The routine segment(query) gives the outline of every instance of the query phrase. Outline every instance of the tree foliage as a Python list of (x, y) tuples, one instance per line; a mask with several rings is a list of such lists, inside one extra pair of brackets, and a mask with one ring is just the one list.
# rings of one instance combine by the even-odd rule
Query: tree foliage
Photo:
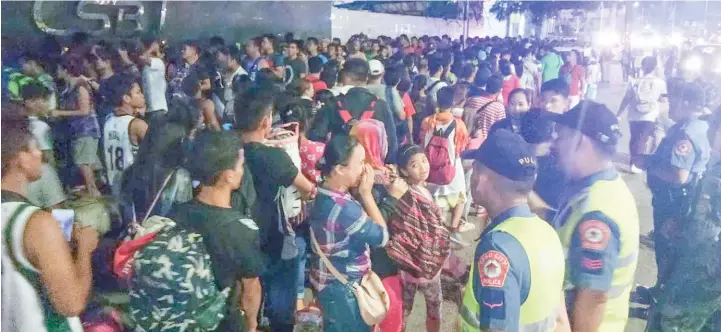
[(498, 1), (490, 8), (490, 12), (495, 15), (497, 19), (502, 20), (508, 19), (512, 13), (530, 13), (533, 22), (537, 24), (541, 23), (544, 19), (556, 16), (560, 10), (572, 9), (579, 10), (596, 10), (600, 5), (600, 1), (594, 1), (591, 0), (587, 1)]
[[(424, 16), (441, 18), (446, 19), (460, 19), (464, 18), (464, 14), (466, 3), (465, 1), (427, 1), (427, 7)], [(483, 1), (468, 1), (468, 15), (469, 19), (474, 19), (478, 21), (483, 18)]]

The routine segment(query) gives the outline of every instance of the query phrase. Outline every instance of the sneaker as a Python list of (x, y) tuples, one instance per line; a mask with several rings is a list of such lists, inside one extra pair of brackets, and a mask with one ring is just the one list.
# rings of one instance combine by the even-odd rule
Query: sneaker
[(466, 247), (470, 245), (470, 243), (469, 243), (464, 240), (459, 232), (454, 232), (450, 234), (450, 241), (462, 247)]
[(464, 220), (461, 220), (460, 224), (459, 224), (457, 232), (461, 233), (470, 231), (475, 229), (477, 227), (472, 223), (470, 223)]
[(637, 285), (634, 291), (631, 291), (630, 302), (639, 304), (644, 305), (650, 305), (652, 297), (652, 289), (641, 285)]
[(629, 311), (629, 318), (635, 318), (639, 319), (646, 320), (648, 319), (649, 309), (647, 308), (641, 308), (637, 307), (635, 308), (630, 308)]
[(643, 173), (643, 170), (639, 168), (632, 164), (630, 168), (630, 172), (633, 174), (638, 174)]

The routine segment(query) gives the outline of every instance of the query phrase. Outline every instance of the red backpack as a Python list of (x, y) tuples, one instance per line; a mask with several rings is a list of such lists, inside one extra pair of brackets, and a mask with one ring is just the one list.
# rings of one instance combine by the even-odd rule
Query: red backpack
[(455, 154), (451, 153), (451, 134), (455, 131), (457, 121), (453, 120), (446, 130), (434, 130), (430, 139), (425, 148), (425, 153), (428, 159), (430, 168), (429, 175), (427, 181), (434, 184), (441, 185), (447, 185), (451, 183), (455, 175)]
[(343, 127), (344, 130), (349, 133), (351, 128), (358, 122), (362, 120), (367, 120), (372, 119), (375, 113), (376, 99), (374, 98), (368, 106), (366, 110), (361, 114), (360, 119), (355, 119), (347, 108), (344, 104), (342, 100), (338, 100), (338, 112), (344, 124)]

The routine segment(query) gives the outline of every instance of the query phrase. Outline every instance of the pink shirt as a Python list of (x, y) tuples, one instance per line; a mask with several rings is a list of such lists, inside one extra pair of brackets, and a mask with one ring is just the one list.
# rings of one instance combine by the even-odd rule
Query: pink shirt
[(301, 173), (310, 181), (315, 184), (321, 183), (321, 173), (316, 167), (317, 162), (323, 155), (325, 147), (325, 143), (311, 141), (304, 139), (300, 142), (299, 151), (301, 162)]

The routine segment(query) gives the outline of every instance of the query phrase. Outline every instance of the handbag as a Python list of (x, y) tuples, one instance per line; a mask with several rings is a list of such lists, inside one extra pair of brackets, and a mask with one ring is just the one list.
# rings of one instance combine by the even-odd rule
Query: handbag
[(328, 270), (338, 281), (352, 289), (357, 300), (361, 315), (365, 323), (370, 326), (376, 325), (383, 321), (388, 313), (390, 305), (390, 300), (385, 288), (377, 274), (372, 271), (370, 271), (363, 276), (359, 282), (349, 283), (348, 279), (338, 271), (322, 251), (314, 235), (313, 229), (311, 232), (311, 239), (315, 250)]

